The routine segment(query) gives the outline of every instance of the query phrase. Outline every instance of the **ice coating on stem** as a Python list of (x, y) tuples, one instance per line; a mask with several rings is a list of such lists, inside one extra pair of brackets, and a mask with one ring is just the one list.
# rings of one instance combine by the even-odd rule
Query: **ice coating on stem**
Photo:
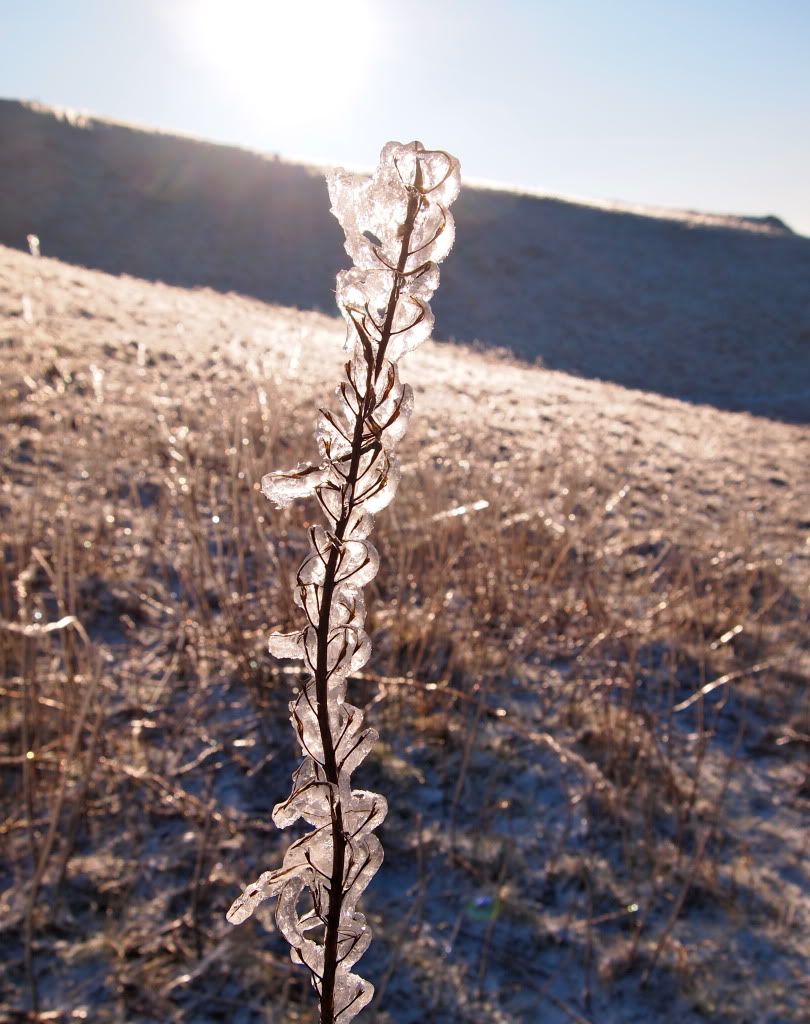
[[(396, 450), (414, 409), (412, 389), (400, 381), (397, 360), (430, 336), (434, 320), (428, 304), (439, 283), (438, 262), (448, 254), (454, 239), (454, 223), (448, 208), (459, 192), (459, 162), (443, 151), (428, 151), (418, 141), (403, 145), (392, 141), (384, 147), (376, 173), (369, 179), (338, 170), (327, 178), (332, 210), (346, 232), (345, 246), (355, 265), (337, 276), (337, 303), (347, 324), (345, 377), (337, 387), (335, 409), (320, 411), (315, 433), (321, 464), (301, 463), (294, 471), (269, 473), (262, 481), (263, 493), (280, 508), (300, 497), (315, 496), (326, 520), (309, 531), (310, 549), (295, 577), (295, 599), (306, 619), (300, 632), (272, 634), (269, 646), (275, 657), (302, 659), (310, 676), (289, 708), (302, 756), (289, 797), (273, 809), (273, 821), (281, 829), (302, 818), (313, 829), (289, 847), (280, 868), (263, 873), (234, 903), (226, 917), (234, 925), (246, 920), (263, 900), (277, 895), (276, 923), (292, 948), (292, 961), (307, 965), (320, 1000), (321, 1024), (349, 1024), (372, 998), (374, 986), (351, 971), (371, 942), (371, 933), (357, 903), (382, 862), (383, 850), (373, 831), (385, 818), (387, 803), (381, 795), (351, 788), (351, 776), (377, 740), (377, 732), (364, 726), (364, 712), (346, 702), (347, 677), (365, 664), (371, 652), (362, 588), (377, 575), (380, 557), (369, 539), (375, 515), (393, 500), (401, 475)], [(310, 908), (301, 913), (298, 901), (308, 892)]]

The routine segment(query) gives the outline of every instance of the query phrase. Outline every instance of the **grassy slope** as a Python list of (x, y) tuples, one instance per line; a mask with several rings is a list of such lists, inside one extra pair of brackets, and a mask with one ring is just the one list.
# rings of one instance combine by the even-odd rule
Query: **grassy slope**
[[(466, 187), (455, 207), (459, 241), (435, 304), (444, 337), (502, 347), (552, 368), (695, 401), (806, 422), (810, 406), (808, 353), (810, 345), (810, 240), (793, 235), (777, 221), (692, 214), (651, 216), (500, 189)], [(0, 100), (0, 175), (0, 243), (24, 249), (27, 232), (39, 234), (44, 253), (70, 262), (185, 286), (209, 286), (301, 308), (331, 311), (335, 269), (344, 261), (340, 231), (331, 215), (320, 171), (235, 148), (141, 130), (97, 119), (56, 117), (51, 111)]]
[[(430, 344), (404, 364), (418, 397), (400, 496), (377, 530), (384, 567), (371, 598), (376, 656), (355, 690), (384, 736), (367, 781), (388, 795), (393, 809), (382, 835), (388, 860), (367, 900), (377, 935), (365, 969), (385, 991), (379, 1021), (777, 1021), (801, 1021), (809, 919), (802, 825), (806, 813), (808, 505), (807, 430), (531, 368), (464, 348)], [(28, 917), (42, 1006), (63, 1016), (82, 1006), (98, 1021), (311, 1020), (311, 998), (276, 936), (255, 928), (228, 929), (221, 917), (242, 880), (277, 860), (286, 838), (268, 827), (268, 808), (285, 794), (295, 756), (285, 716), (291, 676), (263, 653), (267, 629), (296, 621), (286, 580), (301, 551), (309, 509), (274, 514), (255, 489), (261, 472), (311, 456), (312, 403), (326, 401), (340, 361), (341, 329), (334, 319), (207, 291), (194, 292), (102, 274), (0, 248), (3, 524), (2, 637), (2, 917), (6, 975), (0, 1014), (26, 1005), (25, 922)], [(90, 644), (71, 625), (44, 635), (35, 628), (69, 614), (79, 618)], [(53, 844), (47, 842), (60, 777), (66, 783)], [(32, 856), (43, 865), (42, 885), (31, 908)], [(722, 683), (681, 710), (706, 683)]]

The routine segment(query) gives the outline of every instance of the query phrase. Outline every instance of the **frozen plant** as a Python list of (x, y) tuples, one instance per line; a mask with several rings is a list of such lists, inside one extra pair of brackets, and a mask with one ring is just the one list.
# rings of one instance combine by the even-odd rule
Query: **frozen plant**
[[(383, 860), (382, 846), (373, 831), (384, 819), (388, 806), (381, 795), (351, 788), (351, 775), (377, 741), (376, 731), (363, 727), (364, 713), (346, 701), (346, 677), (362, 668), (370, 656), (362, 589), (378, 572), (379, 556), (369, 539), (375, 514), (392, 502), (400, 477), (396, 449), (407, 428), (414, 403), (411, 387), (400, 382), (397, 360), (430, 336), (434, 320), (428, 303), (439, 283), (438, 263), (448, 254), (455, 235), (449, 207), (460, 190), (459, 162), (446, 152), (426, 150), (419, 141), (405, 144), (387, 143), (372, 179), (337, 170), (328, 179), (332, 211), (344, 229), (353, 268), (337, 275), (337, 301), (347, 325), (345, 377), (336, 389), (336, 410), (320, 410), (315, 433), (322, 462), (268, 475), (261, 482), (265, 495), (282, 508), (298, 497), (316, 496), (327, 522), (309, 529), (310, 550), (296, 574), (295, 599), (306, 621), (302, 631), (270, 636), (270, 650), (276, 657), (304, 659), (309, 678), (291, 705), (291, 720), (304, 756), (294, 775), (292, 795), (273, 809), (273, 821), (283, 828), (302, 818), (314, 829), (288, 848), (281, 868), (263, 873), (234, 903), (227, 916), (234, 925), (244, 921), (263, 900), (277, 895), (276, 920), (292, 949), (292, 960), (307, 965), (320, 1000), (320, 1024), (348, 1024), (371, 999), (374, 986), (351, 971), (371, 942), (371, 932), (357, 902)], [(308, 890), (311, 906), (301, 914), (298, 900)]]

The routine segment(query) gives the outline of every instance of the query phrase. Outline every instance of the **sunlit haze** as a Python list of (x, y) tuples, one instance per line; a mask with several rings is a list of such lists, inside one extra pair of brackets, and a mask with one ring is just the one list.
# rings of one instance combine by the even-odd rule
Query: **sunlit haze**
[(289, 3), (273, 3), (266, 0), (175, 0), (162, 10), (178, 47), (188, 43), (192, 56), (198, 58), (200, 75), (210, 72), (226, 97), (244, 111), (251, 111), (260, 124), (269, 105), (274, 123), (294, 125), (304, 120), (318, 122), (326, 97), (338, 82), (345, 103), (351, 102), (359, 88), (368, 84), (368, 61), (345, 59), (350, 52), (373, 53), (376, 20), (371, 2), (360, 0), (299, 0)]
[(466, 176), (597, 200), (781, 217), (796, 230), (810, 234), (810, 133), (806, 130), (810, 99), (810, 4), (799, 0), (734, 0), (666, 2), (505, 0), (497, 5), (479, 0), (413, 0), (405, 5), (386, 0), (228, 0), (0, 0), (0, 95), (78, 108), (97, 114), (312, 161), (372, 167), (384, 140), (418, 138), (458, 153)]

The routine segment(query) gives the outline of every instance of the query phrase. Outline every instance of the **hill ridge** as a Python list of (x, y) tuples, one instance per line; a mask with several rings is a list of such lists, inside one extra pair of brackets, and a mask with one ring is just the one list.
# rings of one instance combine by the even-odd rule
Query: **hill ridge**
[[(608, 204), (587, 204), (524, 190), (468, 184), (455, 208), (459, 239), (435, 304), (438, 336), (508, 348), (518, 357), (556, 369), (696, 402), (801, 422), (810, 421), (810, 402), (795, 382), (810, 378), (810, 242), (777, 222), (673, 211), (661, 216)], [(28, 232), (39, 235), (44, 253), (71, 263), (178, 285), (239, 292), (269, 302), (334, 313), (334, 271), (346, 263), (339, 227), (331, 216), (321, 169), (238, 147), (138, 127), (42, 105), (3, 99), (0, 104), (1, 153), (0, 242), (23, 250)]]

